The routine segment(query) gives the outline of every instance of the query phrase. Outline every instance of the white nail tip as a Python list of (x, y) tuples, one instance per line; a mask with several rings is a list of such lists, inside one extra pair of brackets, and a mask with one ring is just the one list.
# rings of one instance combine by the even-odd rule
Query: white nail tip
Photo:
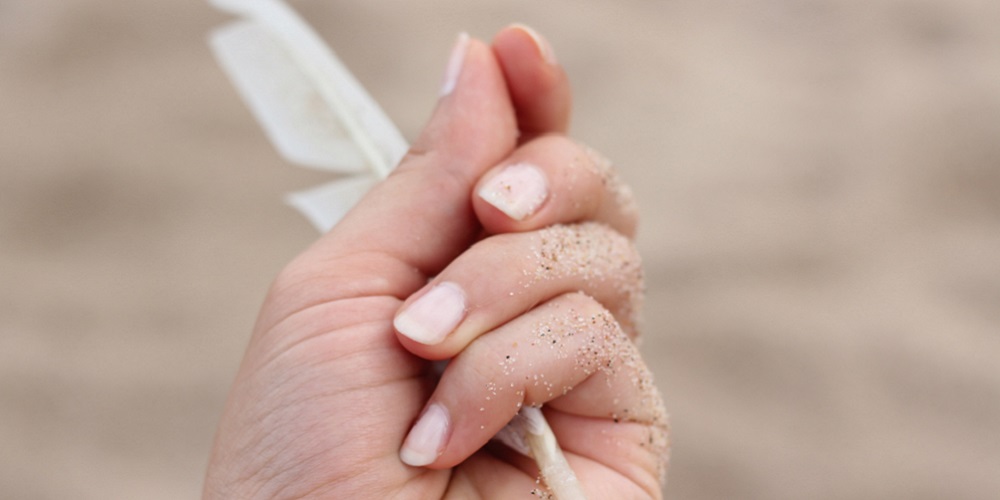
[(523, 220), (537, 211), (548, 196), (548, 189), (545, 175), (539, 168), (527, 163), (516, 163), (506, 167), (499, 173), (484, 184), (477, 193), (480, 198), (503, 212), (513, 219), (519, 221)]
[(400, 459), (408, 465), (416, 467), (426, 466), (434, 462), (441, 453), (447, 433), (449, 422), (448, 412), (444, 407), (438, 404), (431, 404), (410, 431), (400, 451)]
[(405, 308), (396, 316), (393, 323), (396, 330), (403, 335), (417, 342), (427, 345), (433, 345), (439, 343), (446, 338), (462, 319), (465, 313), (465, 297), (461, 288), (456, 284), (449, 282), (442, 282)]
[(462, 69), (469, 42), (469, 35), (464, 32), (460, 33), (451, 53), (446, 69), (444, 80), (440, 92), (440, 96), (450, 95), (456, 86)]

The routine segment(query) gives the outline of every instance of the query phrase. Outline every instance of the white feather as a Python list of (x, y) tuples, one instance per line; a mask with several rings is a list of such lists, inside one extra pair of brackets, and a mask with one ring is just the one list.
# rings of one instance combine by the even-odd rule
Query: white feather
[(219, 55), (220, 62), (276, 147), (286, 159), (295, 164), (326, 170), (348, 172), (365, 172), (366, 160), (359, 149), (348, 137), (331, 108), (323, 103), (317, 90), (308, 77), (287, 55), (286, 51), (254, 22), (236, 22), (216, 31), (211, 38), (212, 46)]
[[(308, 167), (368, 176), (370, 183), (352, 182), (352, 185), (369, 185), (386, 176), (403, 157), (409, 146), (396, 127), (318, 35), (286, 4), (277, 0), (210, 0), (217, 7), (245, 18), (214, 31), (210, 37), (210, 43), (218, 59), (281, 154), (292, 163)], [(323, 232), (331, 228), (340, 218), (315, 216), (331, 206), (327, 201), (314, 205), (312, 200), (327, 200), (348, 190), (332, 183), (325, 186), (332, 191), (326, 195), (318, 188), (291, 195), (294, 205)]]
[[(390, 172), (406, 153), (408, 145), (395, 126), (336, 56), (294, 11), (279, 0), (209, 0), (214, 6), (245, 18), (213, 31), (210, 44), (220, 62), (280, 153), (293, 164), (325, 170), (355, 173), (350, 177), (288, 195), (286, 201), (301, 212), (322, 232), (331, 229), (371, 187)], [(534, 457), (554, 497), (564, 499), (583, 498), (576, 478), (565, 459), (551, 429), (538, 408), (525, 408), (497, 437), (518, 451)]]

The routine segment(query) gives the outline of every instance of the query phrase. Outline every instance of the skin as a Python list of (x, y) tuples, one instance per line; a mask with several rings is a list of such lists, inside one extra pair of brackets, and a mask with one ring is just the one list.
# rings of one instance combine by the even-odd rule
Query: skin
[[(545, 404), (546, 416), (589, 498), (659, 498), (665, 460), (666, 426), (659, 397), (649, 384), (635, 383), (649, 374), (630, 341), (635, 331), (621, 328), (611, 315), (632, 298), (616, 290), (641, 288), (638, 276), (620, 276), (608, 268), (608, 279), (622, 286), (610, 287), (574, 272), (525, 285), (523, 279), (544, 228), (557, 224), (591, 223), (582, 230), (637, 260), (631, 241), (636, 224), (634, 210), (626, 209), (595, 170), (580, 167), (586, 156), (582, 147), (566, 138), (571, 92), (563, 69), (546, 58), (528, 31), (514, 26), (500, 32), (491, 45), (470, 40), (455, 90), (442, 98), (422, 134), (400, 166), (331, 231), (293, 261), (277, 277), (263, 306), (216, 435), (204, 488), (204, 498), (528, 498), (540, 488), (534, 462), (489, 439), (513, 417), (521, 404)], [(419, 344), (393, 330), (393, 320), (400, 310), (444, 278), (460, 285), (470, 300), (467, 313), (451, 335), (437, 345)], [(533, 214), (517, 222), (475, 195), (476, 188), (513, 161), (536, 164), (548, 178), (549, 196)], [(398, 455), (410, 428), (429, 404), (441, 404), (450, 414), (449, 436), (437, 459), (427, 467), (410, 467)], [(537, 347), (539, 325), (563, 327), (579, 317), (607, 319), (602, 329), (570, 338), (557, 349)], [(443, 376), (434, 371), (431, 360), (452, 359)], [(600, 345), (595, 354), (583, 354), (587, 337)], [(502, 388), (487, 400), (489, 383)], [(654, 435), (664, 446), (649, 446)]]

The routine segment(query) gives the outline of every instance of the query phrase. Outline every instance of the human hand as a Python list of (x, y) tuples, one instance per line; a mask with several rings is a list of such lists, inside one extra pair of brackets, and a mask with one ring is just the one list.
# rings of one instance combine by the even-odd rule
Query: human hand
[[(630, 241), (636, 216), (630, 197), (600, 157), (564, 137), (569, 111), (569, 86), (546, 44), (521, 27), (502, 30), (491, 47), (472, 39), (457, 44), (439, 105), (410, 153), (391, 176), (371, 192), (339, 225), (286, 267), (272, 286), (229, 398), (212, 453), (204, 493), (206, 497), (515, 498), (542, 490), (533, 461), (490, 440), (523, 405), (545, 404), (545, 415), (590, 498), (659, 497), (667, 443), (662, 403), (633, 344), (641, 281), (638, 258)], [(439, 377), (430, 361), (453, 360)]]

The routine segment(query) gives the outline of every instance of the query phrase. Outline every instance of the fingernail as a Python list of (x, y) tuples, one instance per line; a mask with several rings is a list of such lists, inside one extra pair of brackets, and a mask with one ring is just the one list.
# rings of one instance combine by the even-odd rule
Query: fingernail
[(463, 32), (458, 35), (458, 38), (454, 45), (447, 65), (444, 80), (440, 92), (440, 96), (445, 96), (450, 94), (454, 89), (459, 78), (467, 50), (469, 41), (469, 37), (467, 33)]
[(535, 30), (525, 25), (518, 23), (511, 26), (521, 30), (531, 37), (544, 60), (548, 63), (552, 65), (558, 64), (553, 48), (549, 42)]
[(547, 182), (545, 176), (539, 168), (528, 163), (517, 163), (508, 166), (482, 186), (477, 193), (480, 198), (503, 212), (513, 219), (519, 221), (523, 220), (534, 213), (542, 204), (548, 196)]
[(431, 404), (410, 431), (400, 451), (400, 459), (408, 465), (416, 467), (426, 466), (434, 462), (442, 451), (445, 442), (449, 424), (449, 418), (447, 410), (441, 404)]
[(465, 313), (465, 297), (461, 288), (456, 284), (449, 282), (442, 282), (430, 290), (414, 302), (402, 310), (394, 319), (394, 326), (398, 332), (415, 341), (427, 345), (436, 345), (446, 338), (462, 319)]

